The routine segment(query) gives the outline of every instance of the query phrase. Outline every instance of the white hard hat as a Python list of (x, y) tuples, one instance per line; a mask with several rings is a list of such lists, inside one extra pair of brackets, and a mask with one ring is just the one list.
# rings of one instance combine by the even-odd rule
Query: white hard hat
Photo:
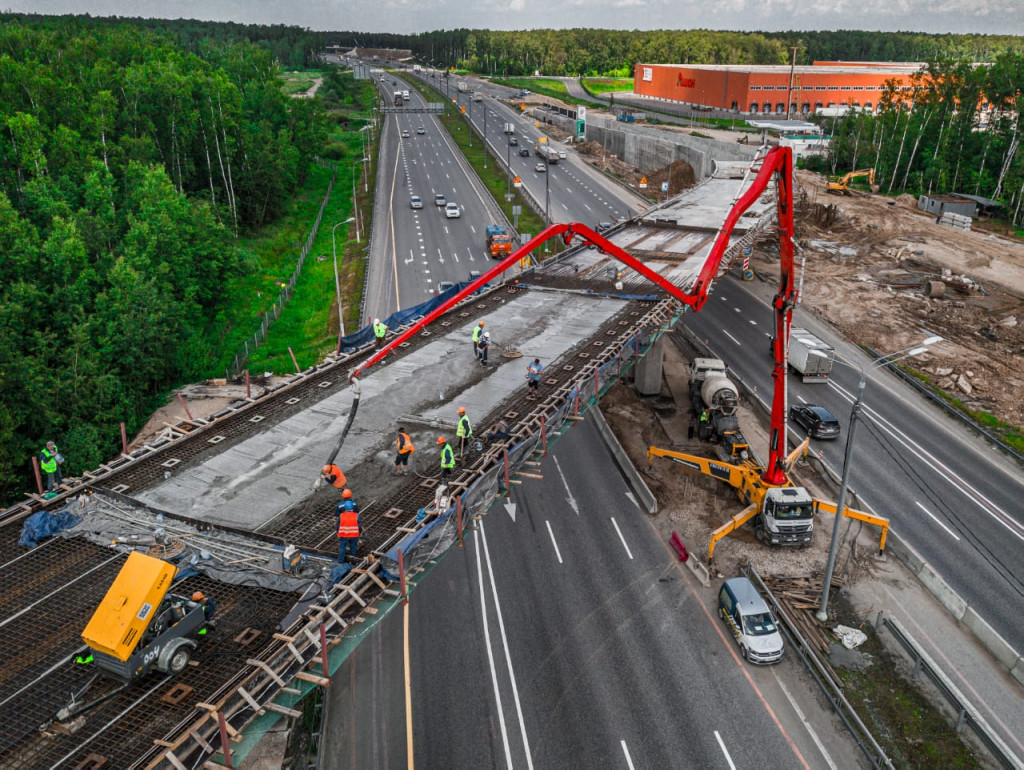
[(489, 332), (485, 332), (483, 336), (489, 339), (490, 335)]
[(380, 319), (379, 318), (375, 318), (373, 323), (375, 324), (379, 324), (380, 323)]

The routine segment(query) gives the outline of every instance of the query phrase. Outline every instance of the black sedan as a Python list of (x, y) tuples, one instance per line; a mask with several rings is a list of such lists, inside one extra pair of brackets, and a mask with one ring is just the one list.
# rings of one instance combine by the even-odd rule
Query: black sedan
[(804, 429), (811, 438), (828, 440), (838, 438), (840, 431), (840, 426), (837, 417), (829, 410), (822, 406), (807, 404), (798, 404), (791, 407), (789, 411), (790, 420)]

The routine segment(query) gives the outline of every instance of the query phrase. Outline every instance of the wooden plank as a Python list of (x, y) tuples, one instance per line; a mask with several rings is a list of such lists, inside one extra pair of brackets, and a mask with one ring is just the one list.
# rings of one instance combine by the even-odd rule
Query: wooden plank
[(275, 683), (282, 687), (286, 685), (285, 681), (264, 662), (259, 660), (251, 658), (247, 660), (247, 664), (261, 668)]
[(330, 680), (325, 677), (302, 671), (301, 671), (296, 674), (295, 678), (300, 679), (300, 680), (313, 683), (319, 686), (325, 687), (330, 684)]
[(249, 705), (258, 715), (262, 715), (264, 713), (264, 709), (258, 703), (243, 687), (238, 686), (237, 691)]
[(290, 717), (294, 719), (298, 719), (302, 717), (302, 713), (296, 710), (280, 706), (274, 703), (268, 703), (266, 707), (267, 709)]

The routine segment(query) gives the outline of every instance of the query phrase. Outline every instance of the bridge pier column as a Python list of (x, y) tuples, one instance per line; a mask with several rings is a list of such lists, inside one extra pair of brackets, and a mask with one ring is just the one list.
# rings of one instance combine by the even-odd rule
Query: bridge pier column
[(635, 377), (634, 384), (638, 393), (645, 396), (656, 395), (660, 393), (661, 389), (664, 353), (664, 336), (662, 335), (652, 344), (642, 359), (638, 361), (635, 370)]

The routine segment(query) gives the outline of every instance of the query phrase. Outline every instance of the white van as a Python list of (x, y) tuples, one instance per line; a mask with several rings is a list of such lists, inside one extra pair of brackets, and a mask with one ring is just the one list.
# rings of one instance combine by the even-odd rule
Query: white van
[(784, 642), (775, 617), (764, 600), (746, 577), (735, 577), (725, 581), (719, 593), (719, 612), (737, 641), (744, 659), (754, 664), (772, 664), (782, 659), (784, 651)]

